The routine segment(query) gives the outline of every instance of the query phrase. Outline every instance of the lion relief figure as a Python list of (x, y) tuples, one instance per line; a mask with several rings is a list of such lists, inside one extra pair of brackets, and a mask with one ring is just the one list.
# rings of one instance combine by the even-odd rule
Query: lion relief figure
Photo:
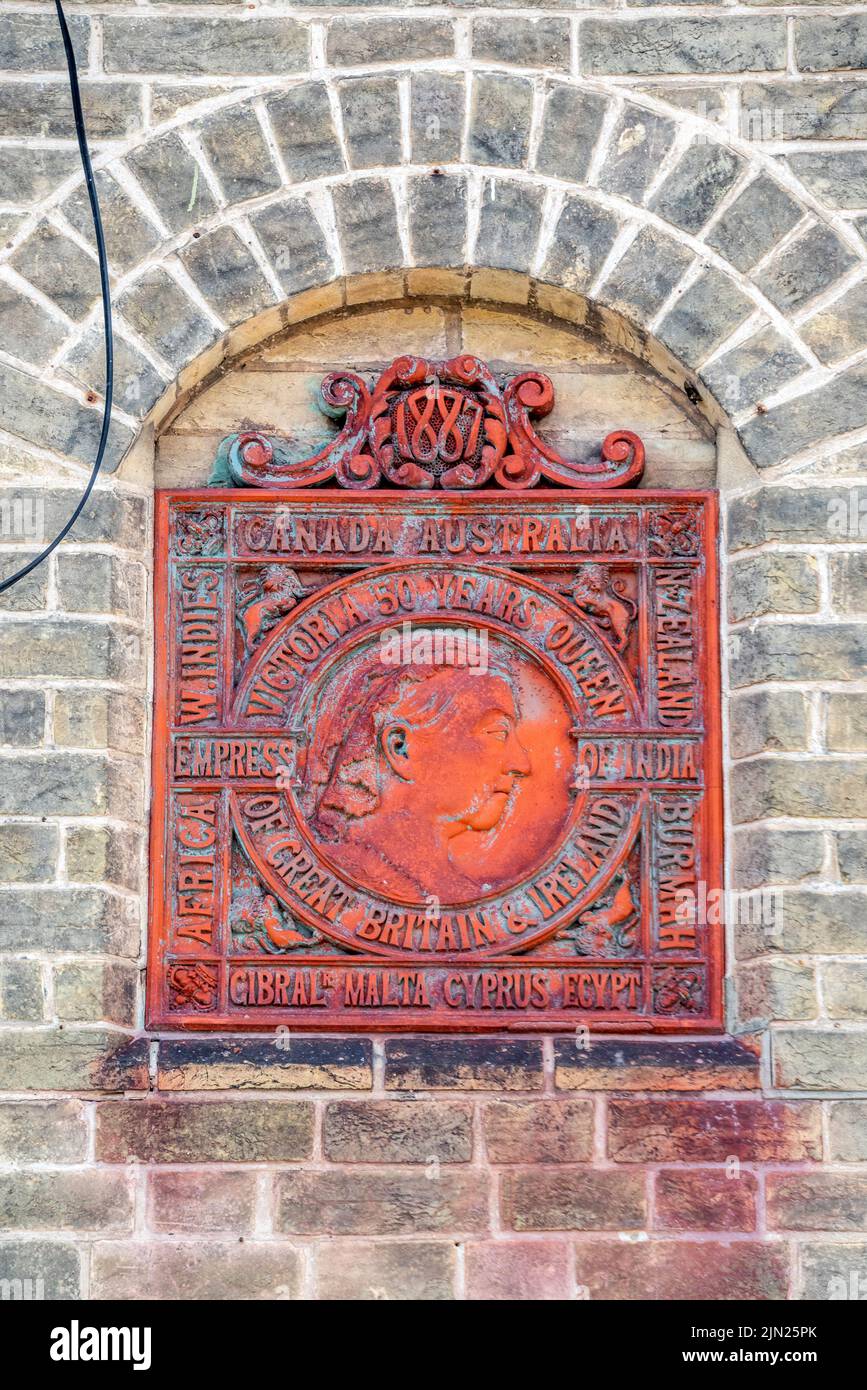
[(589, 564), (582, 567), (574, 583), (568, 591), (576, 607), (596, 625), (609, 639), (613, 647), (619, 652), (624, 650), (628, 640), (630, 627), (637, 615), (637, 605), (626, 592), (624, 579), (617, 577), (612, 578), (605, 566), (598, 564)]

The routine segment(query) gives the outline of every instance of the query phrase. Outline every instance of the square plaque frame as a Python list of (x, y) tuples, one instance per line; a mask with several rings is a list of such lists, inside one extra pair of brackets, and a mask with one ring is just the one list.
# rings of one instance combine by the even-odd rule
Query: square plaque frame
[[(354, 492), (337, 489), (281, 491), (206, 488), (157, 492), (155, 582), (156, 657), (147, 1024), (157, 1029), (378, 1031), (704, 1033), (722, 1030), (722, 802), (716, 494), (705, 491)], [(349, 803), (356, 785), (345, 771), (366, 726), (383, 728), (385, 700), (372, 713), (357, 692), (371, 685), (360, 664), (392, 642), (397, 663), (414, 661), (413, 636), (447, 627), (489, 631), (495, 679), (513, 690), (520, 748), (497, 795), (509, 809), (511, 832), (484, 824), (461, 833), (483, 850), (463, 854), (461, 874), (438, 883), (428, 820), (419, 823), (417, 867), (411, 867), (413, 835), (393, 838), (394, 823)], [(486, 863), (476, 900), (465, 885)]]

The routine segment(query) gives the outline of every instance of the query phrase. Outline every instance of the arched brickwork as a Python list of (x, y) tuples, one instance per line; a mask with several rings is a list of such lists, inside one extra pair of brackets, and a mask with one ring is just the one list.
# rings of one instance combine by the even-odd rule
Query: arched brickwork
[[(835, 450), (860, 423), (857, 403), (863, 388), (865, 246), (853, 223), (822, 204), (791, 170), (741, 138), (720, 139), (715, 123), (649, 95), (633, 96), (600, 78), (542, 75), (536, 68), (413, 69), (380, 62), (370, 69), (257, 84), (258, 91), (209, 95), (172, 113), (152, 130), (98, 156), (99, 182), (108, 234), (121, 361), (111, 464), (119, 461), (140, 422), (192, 359), (217, 346), (232, 327), (268, 310), (278, 326), (283, 299), (345, 276), (388, 275), (434, 267), (464, 274), (474, 293), (500, 299), (506, 276), (520, 277), (505, 295), (560, 310), (577, 296), (602, 313), (612, 307), (641, 338), (650, 334), (669, 349), (688, 379), (726, 408), (757, 467), (785, 471), (787, 463)], [(0, 257), (5, 293), (4, 428), (41, 447), (86, 461), (96, 431), (100, 369), (97, 289), (89, 216), (79, 174), (67, 163), (66, 174), (15, 226)]]

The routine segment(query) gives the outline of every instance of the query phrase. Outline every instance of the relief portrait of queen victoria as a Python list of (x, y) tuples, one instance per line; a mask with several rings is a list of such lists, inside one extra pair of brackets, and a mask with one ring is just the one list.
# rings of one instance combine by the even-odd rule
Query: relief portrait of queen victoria
[(315, 731), (307, 759), (306, 796), (310, 829), (337, 868), (387, 896), (419, 903), (434, 897), (444, 904), (470, 903), (497, 886), (504, 873), (513, 878), (516, 850), (537, 838), (528, 828), (533, 781), (550, 782), (551, 749), (537, 736), (539, 711), (527, 722), (523, 702), (537, 703), (531, 682), (517, 677), (507, 656), (492, 659), (485, 673), (450, 663), (384, 667), (376, 650), (355, 658), (317, 701)]

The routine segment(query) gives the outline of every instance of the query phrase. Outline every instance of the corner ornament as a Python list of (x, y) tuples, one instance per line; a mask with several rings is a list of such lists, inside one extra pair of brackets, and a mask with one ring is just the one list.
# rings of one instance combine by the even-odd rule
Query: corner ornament
[(487, 365), (475, 356), (461, 355), (444, 362), (408, 356), (396, 358), (370, 389), (360, 375), (350, 371), (332, 372), (321, 382), (320, 407), (326, 415), (343, 422), (338, 434), (314, 455), (299, 459), (292, 457), (291, 441), (249, 430), (227, 436), (220, 444), (210, 485), (292, 490), (333, 481), (344, 488), (367, 491), (383, 484), (409, 489), (476, 489), (486, 485), (513, 490), (532, 489), (542, 480), (575, 489), (616, 489), (638, 484), (644, 470), (644, 446), (637, 435), (622, 429), (606, 436), (597, 459), (568, 462), (537, 434), (533, 422), (549, 415), (555, 402), (553, 381), (541, 372), (527, 370), (501, 385)]

